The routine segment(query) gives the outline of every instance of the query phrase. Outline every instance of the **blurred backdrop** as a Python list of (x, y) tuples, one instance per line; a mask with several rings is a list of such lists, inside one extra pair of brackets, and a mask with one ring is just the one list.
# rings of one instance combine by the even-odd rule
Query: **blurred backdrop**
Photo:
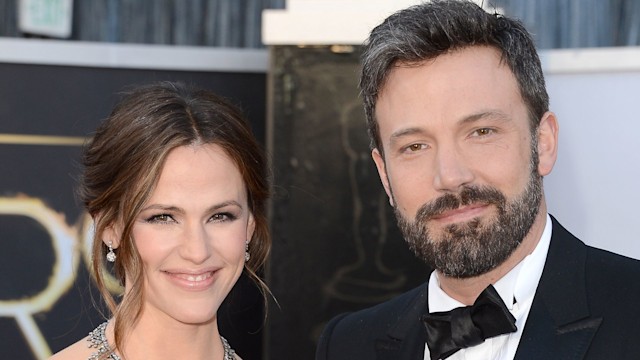
[[(72, 4), (70, 40), (110, 42), (256, 48), (263, 47), (261, 40), (261, 16), (264, 9), (284, 9), (286, 0), (43, 0), (24, 0), (28, 4), (32, 3), (36, 6), (58, 8), (67, 1)], [(640, 44), (640, 2), (633, 0), (482, 0), (486, 9), (501, 8), (504, 13), (520, 18), (534, 35), (541, 49), (616, 46), (631, 46)], [(20, 30), (18, 19), (19, 0), (2, 0), (0, 4), (0, 36), (11, 37), (31, 37), (42, 35), (25, 33)], [(325, 3), (339, 11), (345, 2), (330, 0), (298, 0), (307, 3)], [(366, 10), (369, 2), (355, 0), (356, 4)], [(375, 3), (381, 0), (371, 0)]]

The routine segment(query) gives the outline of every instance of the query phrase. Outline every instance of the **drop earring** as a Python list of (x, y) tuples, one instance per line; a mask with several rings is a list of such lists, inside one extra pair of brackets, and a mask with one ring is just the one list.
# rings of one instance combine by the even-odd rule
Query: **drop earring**
[(250, 259), (249, 246), (249, 242), (248, 239), (245, 243), (245, 262), (248, 262)]
[(115, 262), (116, 259), (116, 255), (114, 251), (113, 252), (112, 242), (110, 241), (109, 240), (108, 247), (109, 250), (106, 256), (107, 261), (111, 262), (111, 263)]

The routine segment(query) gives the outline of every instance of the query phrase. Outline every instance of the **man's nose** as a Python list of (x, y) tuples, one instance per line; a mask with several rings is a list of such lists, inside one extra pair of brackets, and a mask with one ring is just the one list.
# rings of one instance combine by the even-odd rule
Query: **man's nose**
[(470, 183), (474, 180), (474, 174), (469, 166), (468, 161), (464, 153), (458, 148), (452, 145), (437, 148), (436, 151), (434, 184), (435, 190), (446, 192), (458, 192), (461, 187)]

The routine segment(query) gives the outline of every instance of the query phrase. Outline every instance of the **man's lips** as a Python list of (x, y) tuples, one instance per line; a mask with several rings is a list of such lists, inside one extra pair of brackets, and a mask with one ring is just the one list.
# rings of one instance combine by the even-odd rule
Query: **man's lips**
[(431, 219), (440, 222), (458, 222), (470, 220), (477, 217), (482, 214), (489, 205), (485, 203), (477, 203), (463, 206), (452, 210), (445, 211), (437, 215), (431, 217)]

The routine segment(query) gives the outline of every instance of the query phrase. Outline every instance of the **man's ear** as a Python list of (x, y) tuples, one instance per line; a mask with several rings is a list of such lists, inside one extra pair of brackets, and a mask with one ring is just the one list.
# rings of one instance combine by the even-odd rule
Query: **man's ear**
[(559, 127), (557, 119), (554, 113), (550, 112), (546, 112), (541, 119), (537, 132), (538, 136), (538, 142), (537, 147), (539, 159), (538, 168), (538, 173), (542, 176), (548, 175), (552, 170), (557, 159), (558, 145), (558, 139)]
[(377, 148), (372, 149), (372, 157), (376, 165), (377, 170), (381, 181), (387, 195), (389, 199), (389, 202), (392, 207), (394, 206), (393, 199), (390, 186), (385, 162), (383, 156)]

